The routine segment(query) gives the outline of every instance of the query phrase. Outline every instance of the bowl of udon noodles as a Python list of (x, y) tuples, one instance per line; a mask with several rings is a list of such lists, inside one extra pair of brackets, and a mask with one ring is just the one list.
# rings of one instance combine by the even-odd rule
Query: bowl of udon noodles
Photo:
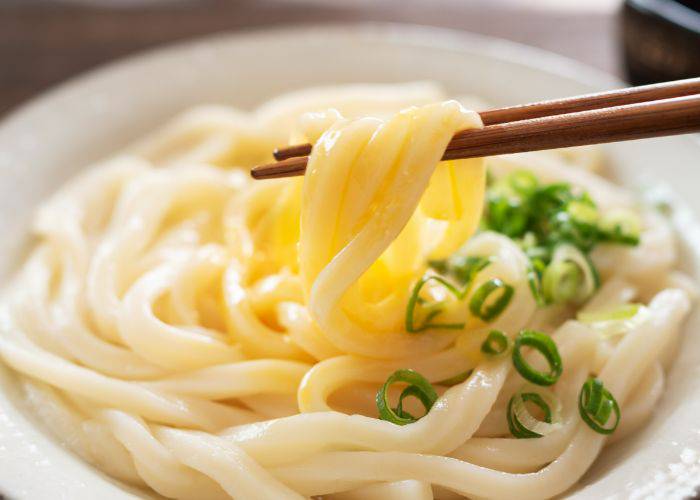
[[(442, 162), (441, 154), (454, 131), (482, 126), (477, 110), (622, 86), (620, 82), (557, 56), (496, 40), (428, 28), (364, 25), (289, 29), (240, 35), (221, 35), (155, 51), (111, 65), (70, 82), (20, 108), (0, 125), (1, 204), (3, 294), (0, 300), (0, 492), (11, 498), (353, 499), (552, 498), (684, 498), (700, 483), (700, 405), (697, 294), (699, 145), (687, 137)], [(314, 142), (305, 176), (254, 182), (250, 167), (271, 161), (274, 147)]]

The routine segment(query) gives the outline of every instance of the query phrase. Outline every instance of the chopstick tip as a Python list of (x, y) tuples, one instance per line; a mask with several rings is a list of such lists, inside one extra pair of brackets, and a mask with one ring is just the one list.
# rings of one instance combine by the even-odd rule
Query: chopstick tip
[(256, 166), (251, 169), (250, 174), (252, 178), (258, 180), (266, 178), (263, 169), (261, 168), (265, 166)]
[(250, 173), (253, 178), (258, 180), (303, 175), (305, 170), (308, 159), (307, 157), (294, 157), (274, 163), (256, 166), (251, 169)]

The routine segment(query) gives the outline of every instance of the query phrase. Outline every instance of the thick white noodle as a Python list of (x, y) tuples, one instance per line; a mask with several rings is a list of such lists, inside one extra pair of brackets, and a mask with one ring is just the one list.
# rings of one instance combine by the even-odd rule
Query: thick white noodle
[[(631, 301), (648, 303), (648, 319), (626, 334), (609, 339), (575, 320), (576, 311), (566, 306), (537, 309), (527, 281), (527, 258), (518, 245), (499, 233), (475, 232), (484, 198), (485, 162), (497, 177), (515, 169), (530, 169), (544, 181), (566, 181), (590, 192), (603, 211), (623, 207), (637, 210), (632, 194), (597, 175), (602, 165), (599, 149), (588, 148), (439, 163), (444, 147), (457, 129), (482, 126), (478, 115), (445, 98), (435, 84), (362, 85), (301, 91), (276, 98), (251, 113), (211, 106), (189, 111), (116, 157), (95, 166), (66, 185), (38, 209), (33, 228), (38, 242), (0, 301), (0, 359), (18, 373), (22, 391), (35, 414), (73, 451), (114, 478), (172, 499), (278, 499), (322, 495), (334, 500), (425, 500), (433, 498), (541, 498), (559, 495), (580, 479), (606, 443), (640, 430), (663, 394), (664, 376), (697, 287), (677, 271), (674, 235), (665, 218), (646, 210), (640, 247), (599, 246), (592, 255), (603, 276), (603, 286), (584, 308), (591, 311)], [(562, 427), (541, 439), (515, 439), (509, 435), (505, 414), (508, 400), (524, 383), (507, 356), (487, 360), (478, 348), (489, 328), (501, 328), (512, 337), (526, 325), (550, 332), (562, 355), (565, 372), (552, 390), (562, 404)], [(491, 257), (491, 264), (476, 277), (476, 285), (498, 277), (515, 288), (509, 307), (490, 325), (473, 317), (466, 306), (448, 308), (437, 321), (466, 323), (464, 331), (433, 329), (414, 334), (404, 331), (404, 312), (413, 283), (425, 273), (427, 259), (443, 258), (458, 250), (466, 255)], [(392, 371), (412, 367), (437, 387), (439, 398), (427, 415), (404, 427), (378, 419), (374, 396)], [(620, 403), (625, 418), (611, 440), (595, 433), (580, 421), (577, 404), (580, 387), (591, 373), (599, 377)], [(305, 178), (252, 182), (246, 173), (249, 166), (270, 160), (270, 150), (288, 140), (316, 142)], [(467, 379), (450, 387), (438, 383), (471, 370)], [(429, 284), (427, 293), (450, 300), (442, 288)]]

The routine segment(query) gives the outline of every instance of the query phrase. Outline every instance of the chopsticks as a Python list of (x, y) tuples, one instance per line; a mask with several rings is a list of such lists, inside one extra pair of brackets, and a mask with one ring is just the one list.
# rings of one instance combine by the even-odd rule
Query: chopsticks
[[(485, 111), (479, 113), (485, 125), (483, 129), (470, 129), (457, 132), (448, 145), (442, 160), (485, 156), (666, 136), (700, 131), (700, 78), (629, 88)], [(300, 144), (277, 150), (273, 153), (278, 162), (254, 167), (250, 174), (256, 179), (285, 177), (303, 174), (312, 148), (311, 144)]]

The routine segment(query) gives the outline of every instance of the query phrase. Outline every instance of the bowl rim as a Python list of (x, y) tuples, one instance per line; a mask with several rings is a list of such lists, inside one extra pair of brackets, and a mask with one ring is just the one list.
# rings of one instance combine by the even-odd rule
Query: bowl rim
[(325, 34), (334, 35), (347, 35), (378, 38), (388, 41), (399, 41), (403, 45), (450, 49), (478, 46), (484, 56), (506, 62), (533, 67), (522, 62), (525, 55), (533, 56), (538, 62), (537, 69), (557, 76), (569, 78), (592, 87), (602, 87), (625, 86), (623, 80), (606, 72), (561, 54), (507, 39), (449, 28), (412, 23), (384, 22), (358, 22), (309, 23), (297, 23), (287, 26), (236, 31), (224, 30), (172, 42), (165, 42), (98, 64), (54, 84), (28, 98), (13, 105), (0, 116), (0, 130), (22, 114), (62, 95), (75, 87), (130, 66), (141, 64), (186, 50), (214, 44), (241, 43), (278, 36), (296, 35), (302, 37), (317, 38)]
[[(19, 125), (36, 110), (55, 106), (56, 102), (76, 91), (98, 81), (112, 78), (117, 72), (146, 65), (151, 61), (204, 47), (268, 40), (277, 37), (296, 36), (319, 40), (325, 35), (366, 40), (376, 40), (406, 48), (413, 46), (439, 50), (478, 53), (486, 58), (536, 70), (545, 74), (574, 81), (595, 90), (624, 85), (621, 80), (573, 59), (538, 48), (504, 39), (450, 29), (414, 24), (362, 22), (320, 24), (312, 23), (235, 32), (224, 31), (171, 43), (166, 43), (101, 64), (66, 80), (13, 107), (0, 118), (0, 139), (4, 131), (15, 124)], [(21, 483), (17, 478), (12, 479), (11, 469), (18, 470), (19, 464), (12, 467), (0, 467), (0, 487), (9, 483), (11, 489), (6, 494), (13, 495), (17, 487), (25, 487), (34, 492), (47, 490), (37, 489), (37, 485)], [(84, 485), (79, 479), (73, 490), (74, 497), (68, 488), (61, 493), (68, 498), (86, 498)], [(19, 412), (20, 407), (0, 393), (0, 433), (2, 429), (3, 406), (10, 405)], [(35, 463), (23, 467), (33, 467), (36, 472), (42, 470)], [(95, 469), (95, 476), (104, 480), (104, 476)], [(118, 498), (126, 498), (129, 494), (126, 489)], [(697, 148), (700, 142), (688, 137)], [(63, 483), (63, 487), (70, 488), (71, 484)], [(28, 421), (20, 424), (34, 425)], [(537, 63), (529, 63), (530, 58)]]

